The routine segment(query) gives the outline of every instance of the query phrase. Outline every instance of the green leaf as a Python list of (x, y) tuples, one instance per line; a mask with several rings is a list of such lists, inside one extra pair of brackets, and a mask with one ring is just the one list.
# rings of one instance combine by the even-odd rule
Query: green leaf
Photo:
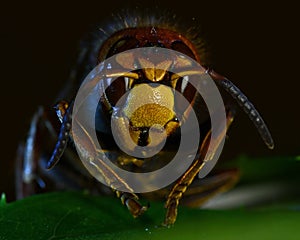
[(97, 196), (97, 197), (74, 192), (66, 192), (64, 193), (53, 193), (37, 195), (23, 200), (8, 204), (0, 209), (0, 219), (1, 239), (70, 239), (74, 240), (87, 239), (184, 239), (210, 239), (298, 239), (300, 235), (298, 230), (300, 219), (300, 212), (283, 208), (259, 210), (248, 210), (244, 209), (234, 210), (207, 210), (180, 208), (178, 220), (172, 228), (164, 228), (159, 225), (163, 218), (163, 205), (159, 203), (154, 203), (145, 215), (134, 220), (117, 199)]
[[(169, 228), (161, 227), (165, 212), (162, 203), (150, 202), (150, 207), (144, 215), (135, 219), (131, 216), (126, 208), (121, 204), (119, 199), (111, 197), (93, 196), (79, 192), (57, 192), (37, 195), (7, 204), (0, 204), (0, 240), (34, 239), (53, 240), (59, 239), (63, 240), (126, 239), (188, 239), (203, 239), (207, 240), (222, 239), (238, 240), (257, 239), (300, 239), (299, 227), (300, 219), (300, 203), (299, 198), (291, 198), (288, 202), (278, 203), (276, 201), (272, 204), (268, 203), (254, 208), (244, 207), (242, 203), (235, 208), (223, 210), (209, 209), (193, 209), (180, 207), (178, 211), (178, 218), (174, 226)], [(255, 183), (277, 178), (277, 176), (283, 177), (295, 188), (300, 185), (299, 176), (295, 178), (294, 173), (299, 173), (299, 162), (288, 158), (274, 158), (273, 161), (261, 159), (257, 160), (243, 158), (236, 161), (244, 173), (242, 180), (248, 186), (251, 181), (251, 176), (255, 178)], [(283, 163), (287, 165), (282, 167)]]
[(6, 197), (5, 193), (3, 193), (1, 194), (0, 203), (0, 208), (1, 206), (6, 204)]
[(292, 156), (288, 157), (283, 157), (279, 156), (266, 158), (267, 157), (261, 158), (250, 158), (243, 155), (237, 158), (219, 165), (218, 167), (224, 168), (229, 167), (235, 167), (241, 170), (242, 177), (241, 181), (246, 182), (259, 182), (267, 180), (281, 179), (292, 180), (290, 179), (300, 180), (300, 165), (298, 161), (297, 162), (297, 157)]

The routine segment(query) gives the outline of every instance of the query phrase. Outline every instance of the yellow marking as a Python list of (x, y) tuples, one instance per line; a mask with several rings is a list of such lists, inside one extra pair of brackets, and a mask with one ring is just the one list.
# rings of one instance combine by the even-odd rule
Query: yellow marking
[(192, 61), (189, 59), (185, 57), (177, 57), (174, 63), (174, 67), (175, 69), (180, 68), (188, 67), (192, 66)]
[(174, 94), (172, 88), (171, 88), (167, 86), (158, 84), (154, 87), (148, 84), (138, 84), (131, 90), (127, 98), (126, 106), (125, 107), (124, 112), (126, 116), (130, 119), (136, 109), (137, 109), (143, 105), (152, 104), (150, 103), (157, 104), (163, 106), (171, 111), (173, 111), (174, 107)]
[[(173, 89), (167, 86), (159, 84), (154, 84), (155, 86), (151, 84), (137, 84), (129, 93), (125, 104), (124, 115), (127, 117), (113, 118), (117, 123), (116, 125), (119, 139), (126, 144), (126, 148), (132, 150), (134, 149), (139, 140), (141, 132), (139, 128), (144, 127), (150, 127), (149, 143), (154, 146), (160, 143), (165, 137), (173, 132), (179, 125), (178, 123), (172, 123), (172, 119), (175, 117), (174, 106), (174, 98)], [(127, 118), (131, 123), (132, 128), (128, 126)], [(128, 136), (128, 130), (129, 128), (129, 135)], [(132, 139), (128, 139), (129, 136)]]
[(176, 89), (177, 82), (178, 78), (172, 80), (172, 79), (171, 77), (170, 84), (173, 89)]
[(116, 59), (117, 63), (118, 63), (123, 67), (127, 69), (134, 69), (134, 63), (135, 59), (134, 58), (133, 53), (123, 52), (121, 53), (120, 53), (116, 55)]
[(140, 78), (138, 77), (140, 76), (136, 73), (132, 72), (117, 72), (113, 73), (109, 73), (105, 75), (107, 78), (112, 77), (110, 78), (117, 77), (126, 77), (136, 79)]
[(144, 69), (152, 69), (154, 72), (155, 65), (154, 63), (144, 58), (138, 58), (139, 63), (141, 68)]
[(169, 70), (172, 63), (172, 61), (167, 59), (156, 64), (144, 58), (139, 58), (140, 67), (142, 68), (145, 74), (147, 79), (153, 82), (157, 82), (162, 80), (163, 79), (165, 75), (167, 70)]
[(156, 125), (164, 126), (167, 122), (173, 118), (174, 118), (174, 113), (172, 109), (169, 109), (161, 105), (152, 103), (153, 104), (146, 104), (140, 107), (134, 111), (130, 118), (131, 122), (134, 127), (150, 127)]
[(205, 73), (204, 69), (203, 71), (195, 70), (188, 70), (190, 71), (185, 71), (179, 72), (175, 74), (172, 75), (171, 80), (171, 81), (178, 80), (178, 78), (186, 76), (195, 75), (200, 75)]
[(132, 85), (135, 79), (127, 77), (124, 78), (126, 86), (126, 90), (128, 90), (132, 88)]
[(166, 133), (168, 136), (176, 130), (180, 125), (180, 124), (179, 122), (171, 121), (170, 122), (169, 121), (165, 127)]

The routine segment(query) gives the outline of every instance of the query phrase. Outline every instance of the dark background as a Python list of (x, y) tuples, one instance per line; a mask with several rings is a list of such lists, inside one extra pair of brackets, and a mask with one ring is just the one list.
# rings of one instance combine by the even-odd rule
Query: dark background
[[(233, 158), (242, 154), (253, 156), (290, 155), (299, 155), (299, 85), (299, 18), (298, 7), (291, 5), (287, 1), (276, 3), (272, 1), (239, 1), (231, 3), (227, 1), (201, 1), (196, 5), (190, 1), (185, 0), (181, 2), (161, 1), (157, 4), (153, 3), (134, 2), (140, 7), (157, 5), (159, 7), (169, 9), (188, 19), (195, 17), (200, 24), (212, 48), (213, 66), (216, 71), (226, 76), (243, 90), (261, 112), (273, 135), (275, 143), (275, 148), (272, 152), (266, 148), (252, 124), (242, 112), (238, 114), (226, 142), (223, 154), (224, 159)], [(8, 6), (1, 6), (0, 10), (1, 96), (1, 131), (0, 192), (6, 191), (10, 195), (13, 184), (13, 163), (18, 142), (25, 138), (32, 116), (39, 105), (52, 106), (56, 95), (67, 78), (71, 67), (75, 59), (78, 41), (92, 25), (104, 19), (119, 8), (131, 8), (129, 4), (123, 1), (93, 2), (88, 1), (63, 3), (25, 1), (21, 3), (12, 3)]]

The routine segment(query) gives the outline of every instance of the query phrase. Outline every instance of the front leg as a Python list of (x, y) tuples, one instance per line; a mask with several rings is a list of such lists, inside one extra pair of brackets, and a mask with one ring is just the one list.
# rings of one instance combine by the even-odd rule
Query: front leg
[(48, 134), (48, 144), (50, 140), (55, 139), (57, 135), (55, 123), (47, 113), (43, 107), (39, 107), (38, 111), (34, 115), (32, 119), (26, 141), (20, 144), (17, 151), (15, 173), (16, 178), (15, 182), (16, 190), (16, 198), (18, 199), (43, 191), (47, 187), (45, 181), (41, 175), (40, 169), (41, 159), (43, 154), (43, 150), (45, 143), (41, 137)]
[(51, 169), (56, 164), (57, 164), (65, 150), (69, 141), (71, 129), (72, 118), (72, 114), (73, 102), (69, 105), (64, 101), (62, 101), (62, 102), (58, 104), (59, 108), (62, 108), (57, 110), (59, 119), (61, 120), (61, 126), (57, 142), (55, 148), (51, 157), (47, 163), (46, 169)]
[(121, 199), (122, 204), (125, 205), (133, 217), (135, 218), (143, 214), (149, 207), (150, 206), (145, 206), (141, 205), (138, 201), (138, 197), (136, 194), (132, 193), (116, 191), (116, 193), (117, 197)]
[[(188, 169), (184, 174), (176, 183), (172, 188), (168, 195), (167, 200), (165, 204), (165, 207), (167, 210), (164, 222), (163, 223), (164, 226), (169, 226), (174, 224), (176, 220), (177, 216), (177, 210), (180, 200), (183, 196), (187, 189), (193, 181), (196, 176), (199, 172), (209, 160), (213, 158), (212, 154), (213, 155), (218, 148), (222, 140), (226, 134), (226, 129), (221, 132), (217, 139), (211, 139), (211, 131), (208, 132), (201, 146), (199, 153), (200, 155)], [(227, 112), (227, 129), (233, 121), (233, 116), (231, 112)], [(206, 155), (207, 149), (211, 143), (215, 151), (212, 151), (208, 159)]]
[[(122, 204), (126, 206), (133, 217), (137, 217), (145, 212), (148, 208), (148, 206), (144, 206), (138, 202), (138, 196), (134, 193), (132, 188), (128, 185), (124, 179), (120, 176), (103, 160), (103, 156), (106, 152), (98, 149), (88, 131), (74, 115), (75, 126), (73, 124), (72, 137), (76, 144), (78, 153), (82, 160), (87, 161), (92, 166), (89, 170), (92, 175), (105, 182), (106, 185), (110, 187), (112, 191), (116, 193), (117, 197), (121, 200)], [(129, 158), (128, 164), (133, 163)], [(123, 191), (119, 191), (116, 189), (124, 189)], [(83, 141), (79, 141), (79, 139), (86, 139)]]

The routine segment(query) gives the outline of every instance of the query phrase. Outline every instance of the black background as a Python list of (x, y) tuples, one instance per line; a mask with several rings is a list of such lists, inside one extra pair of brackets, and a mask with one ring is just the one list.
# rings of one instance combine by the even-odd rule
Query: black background
[(138, 7), (156, 6), (173, 11), (184, 18), (190, 19), (195, 17), (203, 29), (212, 48), (213, 66), (216, 71), (226, 76), (242, 89), (263, 115), (272, 133), (275, 143), (275, 148), (272, 152), (265, 147), (253, 125), (241, 111), (238, 115), (232, 127), (223, 152), (223, 158), (228, 159), (244, 154), (253, 156), (290, 155), (299, 155), (299, 86), (300, 78), (298, 74), (299, 68), (299, 17), (298, 8), (287, 1), (276, 3), (272, 1), (238, 1), (234, 2), (224, 1), (199, 1), (196, 6), (193, 2), (185, 0), (181, 2), (164, 1), (150, 2), (137, 1), (131, 4), (116, 0), (105, 2), (101, 1), (95, 2), (83, 1), (78, 3), (72, 2), (64, 2), (58, 3), (47, 1), (36, 2), (28, 1), (18, 3), (14, 2), (8, 6), (0, 6), (1, 72), (1, 129), (0, 192), (4, 191), (10, 194), (13, 182), (13, 162), (18, 142), (25, 138), (30, 122), (31, 117), (39, 105), (49, 106), (53, 105), (54, 98), (68, 76), (70, 68), (75, 60), (78, 41), (92, 25), (110, 16), (112, 11), (137, 5)]

